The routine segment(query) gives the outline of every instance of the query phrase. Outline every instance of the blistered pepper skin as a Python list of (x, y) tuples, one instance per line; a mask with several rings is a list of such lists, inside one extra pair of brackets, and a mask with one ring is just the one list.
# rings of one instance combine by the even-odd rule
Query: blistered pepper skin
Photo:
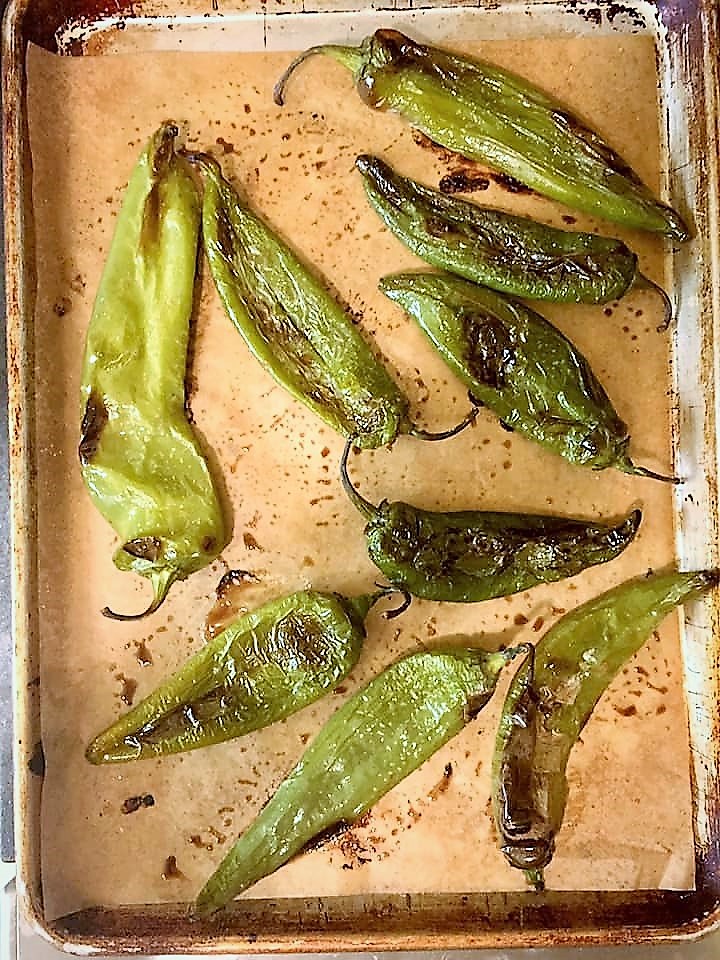
[(165, 756), (212, 745), (241, 736), (283, 719), (319, 698), (344, 679), (356, 663), (366, 635), (364, 621), (368, 611), (378, 594), (349, 599), (336, 594), (302, 591), (274, 601), (240, 617), (211, 640), (162, 685), (94, 739), (86, 751), (86, 758), (94, 765)]
[(489, 654), (477, 649), (447, 648), (413, 654), (391, 665), (332, 715), (255, 820), (240, 837), (200, 893), (195, 907), (198, 916), (213, 914), (249, 887), (325, 836), (351, 826), (383, 796), (459, 732), (480, 711), (492, 694), (501, 668), (511, 656), (512, 652)]
[[(174, 152), (175, 126), (168, 121), (155, 133), (140, 157), (129, 182), (99, 286), (87, 334), (81, 386), (82, 418), (79, 454), (82, 476), (94, 504), (122, 540), (113, 560), (119, 569), (132, 571), (150, 579), (155, 597), (146, 614), (158, 609), (172, 583), (210, 564), (225, 546), (229, 536), (218, 493), (185, 410), (185, 381), (201, 207), (189, 164)], [(102, 612), (121, 620), (136, 618), (106, 610)]]
[(579, 210), (633, 228), (659, 233), (675, 240), (686, 240), (690, 232), (680, 216), (670, 207), (656, 200), (634, 171), (602, 139), (561, 105), (529, 82), (494, 65), (416, 42), (396, 30), (380, 29), (357, 46), (325, 45), (312, 48), (294, 60), (275, 88), (275, 101), (282, 105), (287, 80), (296, 67), (312, 54), (328, 54), (352, 71), (358, 93), (369, 107), (396, 112), (436, 143), (511, 176), (541, 194)]
[(697, 598), (718, 583), (717, 572), (702, 572), (657, 574), (622, 584), (566, 614), (540, 640), (531, 656), (521, 665), (509, 689), (499, 723), (492, 768), (494, 813), (503, 851), (510, 865), (525, 872), (528, 880), (538, 888), (544, 887), (544, 871), (553, 857), (556, 836), (562, 824), (568, 794), (567, 765), (572, 750), (597, 703), (614, 678), (669, 613), (678, 605)]
[(574, 464), (600, 470), (612, 467), (624, 472), (663, 480), (673, 480), (634, 464), (628, 454), (630, 438), (626, 424), (622, 421), (585, 358), (563, 334), (541, 316), (518, 301), (448, 274), (406, 273), (383, 278), (379, 288), (416, 321), (453, 372), (468, 386), (474, 398), (492, 411), (507, 429), (516, 431)]
[(368, 521), (364, 531), (369, 557), (391, 584), (419, 598), (443, 602), (472, 603), (509, 595), (573, 576), (594, 565), (607, 562), (620, 555), (634, 539), (643, 516), (637, 509), (616, 524), (586, 521), (560, 517), (480, 511), (437, 512), (422, 509), (408, 503), (382, 501), (377, 507), (361, 497), (350, 481), (347, 470), (350, 442), (346, 447), (341, 466), (342, 482), (348, 497)]
[(357, 158), (355, 167), (361, 172), (368, 200), (388, 228), (417, 255), (432, 265), (493, 289), (526, 299), (565, 303), (602, 304), (621, 298), (637, 278), (637, 257), (622, 241), (598, 235), (560, 230), (532, 220), (451, 197), (398, 174), (380, 158), (364, 155)]
[(197, 155), (192, 157), (206, 175), (202, 215), (204, 245), (214, 282), (228, 315), (255, 357), (283, 387), (343, 436), (354, 436), (361, 447), (375, 447), (392, 443), (398, 434), (410, 431), (407, 400), (336, 300), (290, 249), (240, 198), (212, 157)]

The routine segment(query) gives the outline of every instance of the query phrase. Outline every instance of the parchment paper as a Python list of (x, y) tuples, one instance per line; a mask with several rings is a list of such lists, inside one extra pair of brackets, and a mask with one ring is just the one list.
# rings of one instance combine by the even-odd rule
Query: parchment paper
[[(62, 58), (33, 49), (29, 58), (29, 104), (38, 282), (35, 373), (37, 390), (42, 724), (46, 764), (42, 827), (43, 889), (49, 918), (88, 906), (191, 899), (327, 717), (348, 696), (397, 655), (446, 635), (483, 634), (488, 644), (536, 638), (566, 610), (626, 578), (673, 562), (671, 497), (667, 486), (609, 471), (598, 474), (570, 466), (481, 416), (475, 429), (441, 446), (400, 439), (394, 448), (353, 459), (352, 473), (367, 497), (402, 498), (429, 508), (485, 508), (613, 517), (640, 503), (646, 515), (639, 536), (622, 558), (561, 584), (476, 606), (416, 603), (402, 619), (387, 623), (374, 610), (360, 664), (338, 691), (291, 719), (241, 740), (161, 761), (92, 768), (82, 756), (88, 740), (127, 707), (121, 698), (137, 702), (202, 643), (216, 583), (228, 568), (252, 569), (261, 583), (240, 590), (233, 602), (239, 609), (307, 585), (355, 594), (366, 591), (377, 576), (364, 551), (361, 519), (344, 499), (336, 474), (343, 442), (285, 394), (249, 355), (204, 276), (194, 344), (192, 407), (197, 427), (224, 481), (234, 517), (234, 539), (217, 564), (173, 588), (163, 609), (145, 622), (121, 625), (102, 618), (100, 608), (142, 610), (149, 592), (141, 579), (116, 571), (110, 558), (117, 542), (82, 487), (77, 458), (80, 365), (85, 330), (124, 186), (140, 149), (159, 122), (170, 116), (181, 123), (189, 146), (214, 150), (237, 185), (344, 298), (410, 395), (417, 419), (435, 430), (449, 426), (467, 410), (464, 392), (403, 313), (375, 290), (380, 275), (417, 264), (368, 207), (352, 163), (357, 152), (380, 152), (404, 172), (434, 184), (458, 163), (419, 146), (401, 120), (365, 109), (340, 66), (319, 59), (296, 76), (283, 111), (273, 106), (269, 90), (290, 55), (169, 53)], [(688, 748), (676, 619), (670, 617), (604, 697), (570, 760), (570, 801), (547, 884), (560, 889), (690, 888), (693, 883)], [(489, 768), (495, 724), (505, 691), (502, 683), (494, 702), (465, 731), (378, 804), (366, 823), (338, 842), (295, 861), (247, 892), (248, 897), (394, 892), (520, 889), (523, 878), (504, 864), (491, 824)], [(648, 37), (485, 42), (482, 54), (539, 82), (588, 117), (650, 184), (658, 184), (659, 153), (654, 50)], [(656, 332), (661, 310), (653, 294), (635, 293), (609, 308), (541, 307), (583, 350), (633, 432), (633, 457), (658, 469), (669, 468), (667, 336)], [(567, 225), (570, 212), (538, 198), (508, 192), (493, 181), (476, 200)], [(662, 280), (661, 240), (628, 233), (645, 273)], [(127, 797), (152, 795), (154, 805), (122, 813)], [(578, 215), (576, 225), (619, 233)], [(449, 763), (453, 771), (443, 790), (434, 790)]]

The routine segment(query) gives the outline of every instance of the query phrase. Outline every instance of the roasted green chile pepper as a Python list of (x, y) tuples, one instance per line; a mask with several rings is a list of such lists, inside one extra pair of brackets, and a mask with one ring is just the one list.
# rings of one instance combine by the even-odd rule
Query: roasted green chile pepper
[(655, 575), (624, 583), (568, 613), (545, 634), (514, 677), (501, 714), (493, 762), (493, 798), (495, 818), (501, 838), (502, 849), (510, 865), (526, 872), (527, 880), (540, 889), (544, 884), (543, 872), (552, 859), (556, 836), (562, 824), (568, 792), (566, 769), (569, 756), (597, 702), (626, 662), (639, 650), (658, 625), (677, 605), (697, 598), (719, 581), (715, 571)]
[(664, 328), (669, 324), (670, 310), (667, 294), (638, 273), (637, 256), (620, 240), (592, 234), (561, 230), (526, 218), (487, 208), (442, 193), (396, 173), (388, 164), (376, 157), (361, 154), (356, 160), (369, 201), (388, 228), (417, 255), (432, 265), (493, 289), (519, 297), (556, 302), (600, 304), (619, 299), (635, 284), (652, 286), (662, 296), (666, 313)]
[(476, 602), (508, 595), (576, 575), (588, 567), (609, 561), (618, 556), (633, 540), (642, 519), (641, 511), (635, 510), (616, 525), (556, 517), (481, 511), (433, 512), (402, 502), (383, 501), (376, 507), (363, 498), (352, 485), (346, 469), (351, 440), (346, 446), (341, 465), (341, 477), (347, 496), (368, 521), (364, 531), (370, 558), (391, 583), (420, 598), (448, 602)]
[(113, 559), (117, 567), (150, 578), (154, 600), (143, 614), (119, 615), (106, 608), (103, 613), (117, 619), (136, 619), (158, 609), (173, 582), (184, 578), (212, 562), (227, 543), (228, 533), (217, 491), (185, 410), (185, 381), (201, 208), (190, 166), (173, 151), (177, 128), (168, 121), (153, 135), (132, 173), (104, 268), (87, 333), (81, 389), (82, 421), (79, 454), (82, 475), (93, 502), (123, 542)]
[(480, 711), (493, 693), (501, 668), (516, 652), (486, 653), (480, 650), (450, 647), (412, 654), (387, 668), (334, 713), (251, 825), (242, 834), (198, 896), (195, 910), (200, 916), (214, 913), (229, 901), (309, 847), (351, 826), (392, 788), (422, 764), (457, 733)]
[(445, 439), (467, 423), (445, 433), (429, 434), (412, 426), (408, 417), (408, 401), (335, 299), (280, 238), (243, 203), (212, 157), (199, 154), (190, 156), (204, 171), (203, 232), (204, 244), (214, 282), (227, 313), (255, 357), (278, 382), (341, 435), (355, 437), (359, 446), (372, 448), (392, 443), (399, 433), (409, 433), (427, 439)]
[(628, 454), (629, 433), (584, 357), (560, 331), (531, 309), (498, 293), (447, 274), (408, 273), (382, 278), (379, 288), (415, 319), (453, 372), (469, 387), (473, 398), (493, 411), (507, 429), (515, 430), (572, 463), (600, 470), (611, 467), (626, 473), (663, 480), (671, 480), (633, 463)]
[(397, 31), (383, 29), (366, 38), (359, 47), (330, 44), (312, 47), (293, 61), (275, 88), (275, 103), (283, 104), (286, 82), (297, 66), (313, 54), (328, 54), (353, 72), (358, 94), (372, 108), (396, 112), (432, 140), (468, 158), (486, 164), (513, 177), (543, 195), (590, 214), (631, 227), (656, 232), (681, 241), (690, 235), (680, 216), (668, 206), (657, 201), (635, 173), (602, 139), (563, 107), (532, 84), (496, 66), (413, 41)]
[(240, 617), (218, 634), (157, 689), (94, 739), (85, 752), (89, 762), (97, 764), (164, 756), (219, 743), (246, 734), (284, 718), (321, 697), (346, 677), (357, 661), (366, 635), (364, 623), (368, 610), (384, 591), (349, 599), (339, 595), (306, 590), (278, 599)]

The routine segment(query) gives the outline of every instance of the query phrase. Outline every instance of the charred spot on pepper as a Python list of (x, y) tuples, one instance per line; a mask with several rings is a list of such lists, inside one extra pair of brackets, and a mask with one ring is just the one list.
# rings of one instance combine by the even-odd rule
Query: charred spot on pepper
[(156, 180), (152, 185), (145, 199), (139, 241), (141, 247), (150, 248), (156, 245), (159, 239), (162, 211), (161, 184)]
[(320, 849), (328, 843), (336, 840), (352, 828), (353, 823), (346, 820), (341, 820), (336, 823), (324, 829), (306, 843), (296, 856), (300, 856), (305, 853)]
[(92, 460), (97, 451), (103, 430), (108, 421), (108, 412), (103, 397), (93, 390), (88, 396), (81, 424), (81, 437), (78, 448), (80, 463), (84, 466)]
[(494, 389), (502, 389), (506, 384), (508, 375), (515, 364), (516, 354), (512, 339), (505, 325), (498, 319), (492, 315), (464, 309), (460, 316), (467, 346), (466, 362), (471, 373), (478, 382)]
[(531, 194), (535, 192), (529, 187), (520, 181), (508, 174), (494, 172), (490, 175), (497, 184), (505, 189), (509, 192), (515, 194)]
[(162, 557), (162, 540), (154, 536), (148, 536), (134, 539), (125, 543), (122, 548), (126, 553), (135, 558), (147, 561), (151, 563), (155, 563)]
[(636, 186), (645, 189), (643, 183), (633, 169), (610, 147), (592, 130), (585, 125), (576, 117), (564, 110), (555, 110), (552, 115), (554, 120), (559, 126), (569, 130), (618, 174), (628, 180)]
[(490, 179), (487, 175), (474, 174), (470, 171), (462, 170), (456, 170), (442, 177), (438, 184), (438, 188), (443, 194), (450, 195), (456, 193), (467, 193), (487, 190), (490, 185)]

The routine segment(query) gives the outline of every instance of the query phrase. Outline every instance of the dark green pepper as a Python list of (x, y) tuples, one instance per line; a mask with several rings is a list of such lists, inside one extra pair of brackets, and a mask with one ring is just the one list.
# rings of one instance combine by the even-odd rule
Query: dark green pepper
[(556, 835), (562, 824), (568, 792), (566, 769), (569, 756), (597, 702), (626, 662), (638, 651), (664, 618), (679, 604), (693, 600), (718, 583), (717, 572), (704, 572), (662, 574), (626, 582), (568, 613), (545, 634), (514, 677), (504, 705), (498, 729), (493, 765), (493, 795), (495, 818), (501, 837), (502, 849), (510, 865), (524, 871), (529, 881), (539, 889), (544, 886), (543, 871), (553, 856)]
[(355, 438), (358, 445), (370, 448), (392, 443), (400, 433), (410, 433), (424, 439), (444, 439), (465, 426), (471, 417), (452, 430), (432, 435), (412, 426), (408, 417), (408, 401), (335, 299), (281, 239), (241, 201), (231, 184), (222, 175), (218, 162), (208, 155), (190, 155), (204, 172), (203, 231), (205, 249), (216, 288), (232, 322), (260, 363), (284, 387), (341, 435)]
[(493, 693), (501, 668), (516, 652), (486, 653), (481, 650), (449, 647), (412, 654), (392, 665), (356, 694), (331, 717), (251, 825), (242, 834), (198, 896), (195, 911), (202, 916), (218, 911), (230, 900), (310, 846), (351, 826), (393, 787), (421, 765), (477, 715)]
[(626, 473), (662, 480), (671, 480), (633, 463), (628, 454), (629, 433), (584, 357), (563, 334), (541, 316), (522, 304), (498, 293), (447, 274), (408, 273), (382, 278), (379, 288), (391, 299), (399, 303), (418, 323), (453, 372), (469, 387), (475, 400), (491, 409), (507, 429), (515, 430), (572, 463), (599, 470), (612, 467)]
[(177, 128), (168, 121), (153, 135), (131, 175), (100, 283), (87, 334), (82, 381), (82, 422), (79, 455), (83, 479), (96, 506), (120, 537), (123, 545), (113, 557), (117, 567), (150, 578), (154, 599), (144, 613), (132, 616), (116, 614), (106, 608), (102, 613), (117, 619), (135, 619), (156, 611), (173, 583), (212, 563), (229, 539), (218, 494), (185, 410), (185, 380), (200, 219), (200, 205), (190, 166), (173, 151)]
[(282, 105), (286, 82), (296, 67), (312, 54), (328, 54), (352, 71), (360, 97), (372, 108), (396, 112), (434, 141), (470, 159), (484, 163), (520, 181), (541, 194), (588, 213), (634, 228), (657, 232), (677, 240), (686, 240), (690, 233), (677, 212), (657, 201), (631, 168), (597, 134), (534, 85), (494, 65), (415, 42), (396, 30), (378, 30), (358, 47), (331, 44), (312, 47), (293, 61), (275, 88), (275, 102)]
[(637, 256), (620, 240), (593, 234), (565, 231), (446, 195), (396, 173), (388, 164), (376, 157), (361, 155), (356, 160), (370, 202), (388, 228), (418, 256), (435, 266), (496, 290), (520, 297), (555, 302), (601, 304), (620, 298), (635, 284), (652, 286), (663, 298), (666, 315), (663, 327), (668, 326), (671, 311), (667, 294), (638, 273)]
[(557, 517), (481, 511), (433, 512), (402, 502), (382, 501), (377, 507), (368, 502), (353, 487), (347, 472), (347, 460), (352, 441), (346, 445), (341, 465), (341, 477), (347, 496), (368, 521), (364, 531), (370, 558), (391, 583), (419, 598), (449, 602), (476, 602), (508, 595), (576, 575), (588, 567), (614, 559), (632, 542), (642, 519), (641, 510), (635, 510), (616, 525)]
[(357, 661), (366, 635), (364, 621), (371, 606), (385, 591), (349, 599), (336, 594), (302, 591), (268, 603), (231, 623), (192, 657), (162, 685), (93, 740), (85, 752), (88, 761), (98, 764), (163, 756), (215, 744), (250, 733), (286, 717), (316, 700), (346, 677)]

